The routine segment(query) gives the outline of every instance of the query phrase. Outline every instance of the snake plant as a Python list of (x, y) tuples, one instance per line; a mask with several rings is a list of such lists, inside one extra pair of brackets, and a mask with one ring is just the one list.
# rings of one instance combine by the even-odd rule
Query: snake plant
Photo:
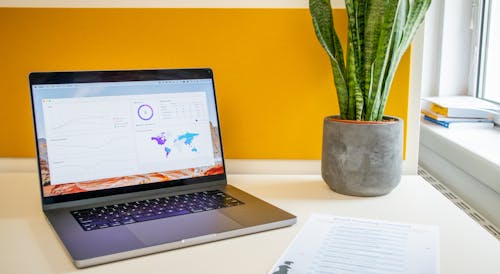
[(312, 16), (316, 36), (330, 58), (339, 105), (341, 119), (354, 120), (377, 121), (382, 120), (393, 78), (399, 63), (421, 24), (429, 7), (431, 0), (345, 0), (348, 19), (347, 55), (345, 61), (342, 47), (334, 26), (330, 0), (309, 0), (309, 9)]

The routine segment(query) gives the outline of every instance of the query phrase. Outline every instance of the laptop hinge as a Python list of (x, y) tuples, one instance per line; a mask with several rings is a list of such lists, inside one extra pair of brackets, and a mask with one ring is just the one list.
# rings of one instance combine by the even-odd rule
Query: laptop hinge
[(76, 201), (61, 202), (59, 203), (42, 205), (42, 209), (46, 211), (58, 209), (92, 206), (92, 207), (102, 205), (117, 203), (121, 201), (139, 200), (144, 199), (188, 193), (197, 192), (216, 189), (225, 186), (228, 182), (225, 180), (218, 180), (220, 181), (209, 182), (168, 188), (134, 192), (133, 193), (119, 194), (94, 198), (85, 199)]

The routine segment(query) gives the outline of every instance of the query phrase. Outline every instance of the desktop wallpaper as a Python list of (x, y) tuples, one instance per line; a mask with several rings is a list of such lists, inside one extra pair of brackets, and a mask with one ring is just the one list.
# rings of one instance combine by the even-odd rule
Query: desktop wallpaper
[(173, 180), (211, 175), (224, 174), (224, 169), (222, 163), (222, 154), (219, 139), (219, 132), (216, 126), (211, 125), (214, 154), (216, 161), (214, 165), (204, 167), (183, 169), (179, 170), (149, 173), (109, 178), (79, 182), (73, 182), (55, 185), (50, 185), (50, 170), (47, 157), (47, 146), (45, 138), (38, 138), (39, 157), (43, 192), (44, 197), (62, 195), (113, 188), (160, 182), (167, 183)]

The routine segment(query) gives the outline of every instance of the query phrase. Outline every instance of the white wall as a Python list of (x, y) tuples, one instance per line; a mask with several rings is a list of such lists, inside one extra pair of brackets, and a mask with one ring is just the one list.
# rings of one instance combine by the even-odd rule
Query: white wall
[(439, 73), (440, 80), (439, 83), (439, 95), (447, 95), (468, 94), (468, 82), (470, 62), (470, 49), (472, 33), (471, 25), (472, 5), (472, 0), (445, 0), (444, 4), (442, 40), (441, 51), (441, 65)]
[(472, 36), (472, 15), (474, 11), (473, 4), (478, 0), (433, 0), (427, 16), (424, 27), (425, 31), (425, 36), (423, 44), (424, 49), (422, 65), (422, 88), (421, 93), (422, 97), (433, 96), (464, 95), (469, 93), (469, 78), (471, 63), (470, 63)]
[(422, 27), (423, 31), (422, 36), (416, 39), (421, 39), (420, 41), (422, 49), (422, 62), (421, 97), (435, 96), (438, 92), (440, 64), (439, 58), (441, 51), (441, 47), (438, 46), (441, 43), (443, 19), (442, 14), (444, 1), (438, 0), (434, 0), (431, 4), (427, 13), (425, 21)]

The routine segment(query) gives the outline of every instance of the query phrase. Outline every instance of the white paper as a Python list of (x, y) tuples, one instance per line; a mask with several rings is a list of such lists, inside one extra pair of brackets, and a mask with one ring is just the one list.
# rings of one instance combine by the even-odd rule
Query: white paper
[(276, 264), (269, 273), (277, 274), (288, 273), (354, 273), (373, 274), (386, 273), (427, 274), (439, 273), (438, 226), (432, 226), (381, 221), (319, 214), (313, 214)]

